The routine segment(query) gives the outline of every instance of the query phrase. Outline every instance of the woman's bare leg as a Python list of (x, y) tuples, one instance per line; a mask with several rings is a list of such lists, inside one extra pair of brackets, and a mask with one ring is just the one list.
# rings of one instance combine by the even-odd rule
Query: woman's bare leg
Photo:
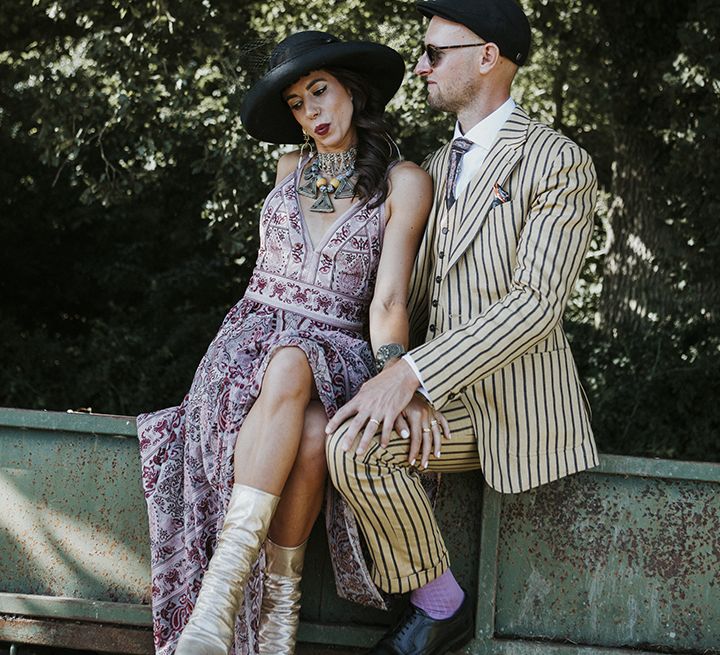
[(311, 401), (306, 410), (301, 440), (293, 467), (286, 483), (265, 544), (266, 566), (263, 581), (263, 593), (259, 635), (259, 655), (290, 655), (294, 653), (299, 620), (301, 593), (300, 587), (307, 540), (322, 505), (327, 471), (325, 453), (325, 427), (328, 421), (320, 401)]
[(235, 460), (235, 483), (253, 487), (277, 496), (281, 495), (296, 459), (303, 429), (305, 411), (310, 401), (313, 389), (313, 376), (305, 354), (300, 348), (287, 347), (276, 350), (266, 370), (260, 394), (246, 418), (239, 432), (234, 454)]
[[(235, 454), (235, 481), (217, 546), (202, 581), (202, 585), (191, 616), (177, 643), (176, 655), (226, 655), (233, 639), (235, 618), (243, 598), (244, 585), (265, 539), (282, 491), (295, 461), (302, 432), (305, 410), (311, 398), (313, 387), (312, 374), (304, 352), (296, 347), (278, 349), (267, 367), (261, 392), (239, 432)], [(294, 646), (294, 630), (290, 635)]]
[(294, 547), (306, 541), (322, 506), (327, 474), (327, 466), (325, 452), (325, 427), (328, 420), (323, 406), (318, 400), (312, 400), (306, 409), (301, 440), (293, 466), (281, 495), (281, 499), (270, 527), (269, 538), (276, 544), (286, 547)]

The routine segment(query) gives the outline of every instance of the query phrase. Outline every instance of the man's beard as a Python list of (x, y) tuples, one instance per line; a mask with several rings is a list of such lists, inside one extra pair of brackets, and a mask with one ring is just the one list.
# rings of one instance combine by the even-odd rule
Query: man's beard
[(469, 94), (463, 94), (462, 97), (448, 97), (442, 94), (436, 86), (433, 93), (429, 87), (428, 94), (427, 101), (429, 106), (435, 110), (456, 114), (465, 106), (467, 105), (470, 98)]

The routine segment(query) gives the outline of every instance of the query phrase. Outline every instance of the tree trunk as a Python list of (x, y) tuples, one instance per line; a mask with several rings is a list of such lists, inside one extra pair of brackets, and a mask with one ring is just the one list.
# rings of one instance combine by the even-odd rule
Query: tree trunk
[(661, 236), (662, 232), (657, 220), (662, 217), (659, 204), (662, 200), (658, 186), (658, 144), (641, 129), (620, 125), (615, 135), (615, 158), (611, 189), (613, 200), (610, 212), (610, 229), (609, 250), (606, 256), (600, 305), (600, 322), (603, 329), (610, 333), (636, 333), (644, 325), (662, 315), (667, 296), (665, 281), (658, 265), (662, 248)]

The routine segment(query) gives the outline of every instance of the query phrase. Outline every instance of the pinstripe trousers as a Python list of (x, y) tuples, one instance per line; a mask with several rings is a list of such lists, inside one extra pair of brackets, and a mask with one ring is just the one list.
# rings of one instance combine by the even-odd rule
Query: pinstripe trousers
[[(330, 479), (352, 508), (371, 554), (373, 583), (387, 593), (403, 593), (424, 585), (442, 574), (449, 566), (449, 557), (431, 505), (421, 481), (421, 472), (408, 462), (409, 441), (401, 438), (394, 431), (387, 449), (379, 445), (379, 432), (363, 456), (356, 456), (355, 451), (344, 452), (341, 443), (346, 431), (347, 422), (326, 441)], [(430, 456), (427, 471), (440, 473), (481, 469), (477, 441), (468, 412), (459, 400), (444, 406), (443, 413), (450, 425), (451, 439), (443, 439), (440, 459)]]

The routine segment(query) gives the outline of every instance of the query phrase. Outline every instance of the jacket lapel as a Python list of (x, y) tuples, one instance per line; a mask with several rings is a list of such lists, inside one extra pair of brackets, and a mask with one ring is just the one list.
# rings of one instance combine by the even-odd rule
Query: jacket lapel
[(437, 151), (426, 169), (433, 179), (434, 185), (434, 191), (433, 214), (439, 213), (444, 210), (447, 184), (447, 178), (449, 165), (451, 142), (443, 146)]
[(472, 243), (487, 217), (494, 199), (494, 186), (496, 182), (502, 187), (523, 156), (523, 148), (530, 119), (520, 107), (516, 107), (500, 131), (496, 140), (487, 155), (477, 176), (469, 183), (451, 209), (449, 219), (454, 231), (446, 271), (453, 266)]

